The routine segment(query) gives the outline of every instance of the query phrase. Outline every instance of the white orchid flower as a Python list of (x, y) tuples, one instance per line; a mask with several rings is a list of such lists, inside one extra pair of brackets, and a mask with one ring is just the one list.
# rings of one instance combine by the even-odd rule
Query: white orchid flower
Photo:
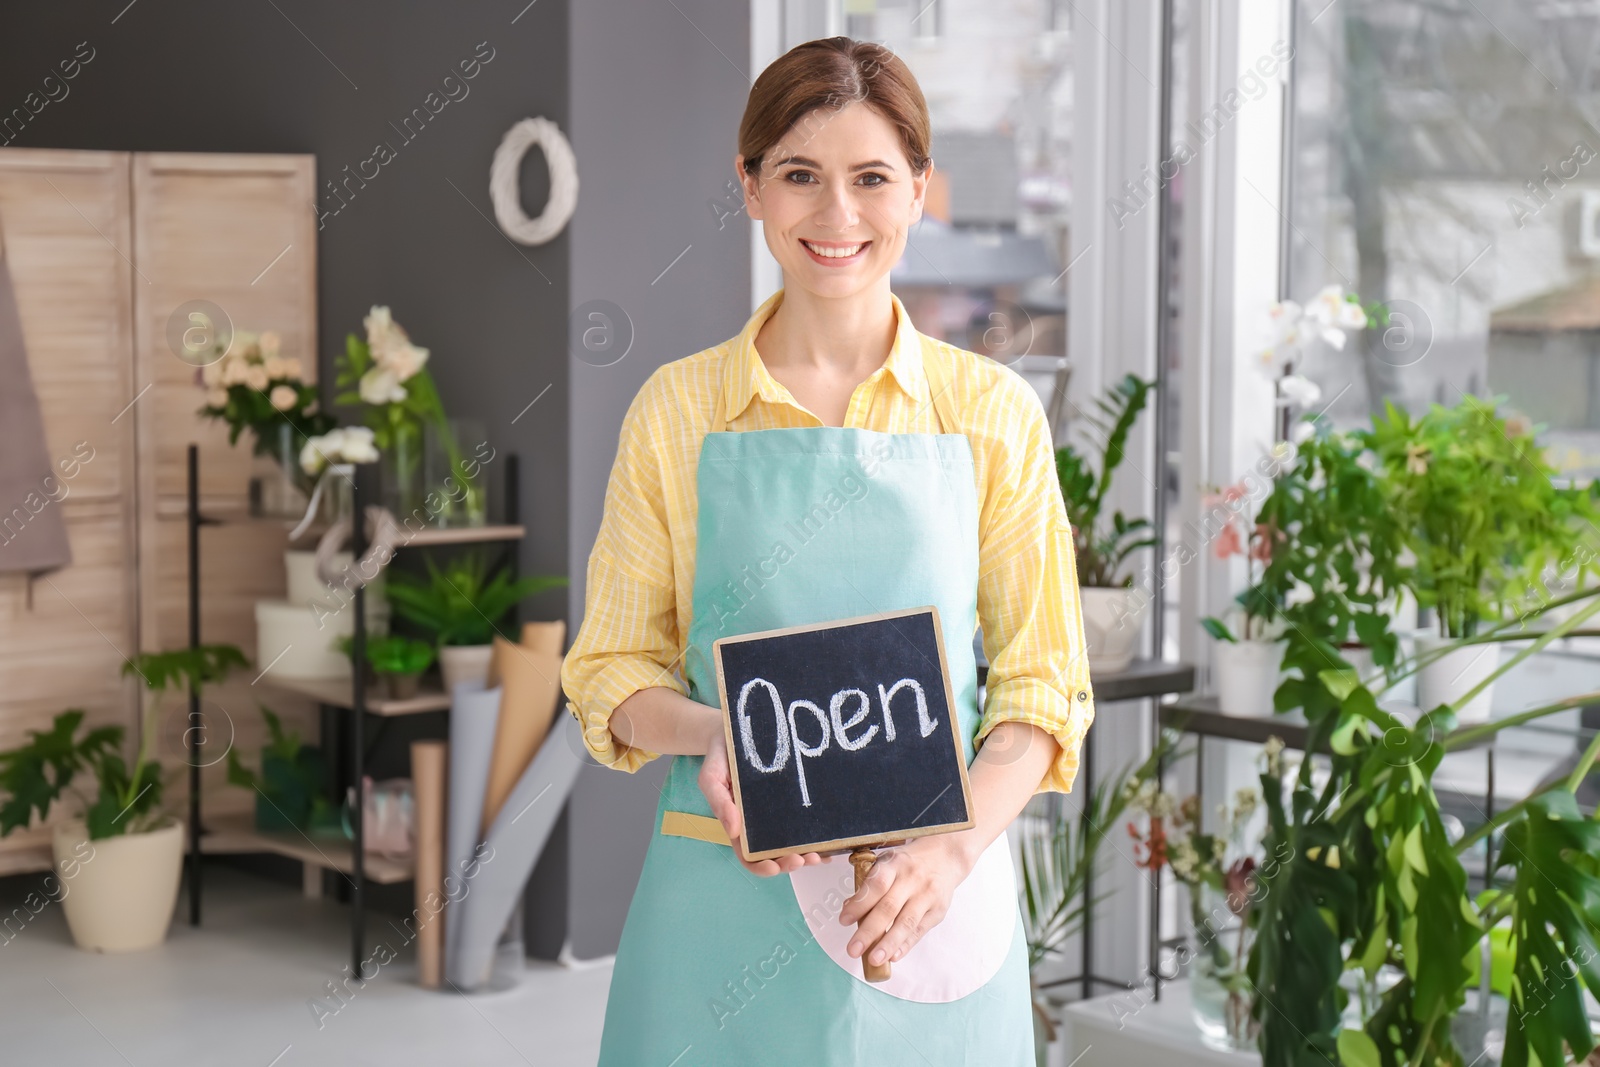
[(344, 437), (341, 449), (341, 458), (344, 463), (367, 463), (376, 462), (379, 458), (379, 453), (374, 440), (374, 431), (367, 427), (346, 427), (344, 431)]
[(389, 333), (393, 327), (390, 309), (386, 306), (373, 305), (369, 314), (363, 319), (369, 345), (376, 348)]
[(359, 395), (365, 403), (376, 406), (405, 401), (407, 392), (393, 371), (377, 365), (361, 376), (358, 388)]
[(328, 456), (330, 451), (337, 451), (337, 447), (329, 440), (337, 435), (342, 439), (342, 431), (335, 429), (323, 435), (310, 438), (302, 447), (299, 457), (300, 466), (306, 474), (313, 477), (319, 474), (329, 461)]
[(377, 365), (392, 373), (398, 381), (403, 382), (409, 379), (421, 370), (429, 355), (429, 350), (406, 342), (388, 346), (376, 355)]

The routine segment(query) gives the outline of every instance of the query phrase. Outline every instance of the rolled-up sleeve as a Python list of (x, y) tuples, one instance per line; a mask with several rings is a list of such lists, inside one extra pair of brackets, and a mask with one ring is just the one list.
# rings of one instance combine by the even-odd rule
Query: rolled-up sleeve
[(1031, 391), (1006, 405), (1007, 431), (997, 435), (988, 467), (988, 487), (980, 518), (980, 565), (978, 607), (989, 671), (978, 743), (1002, 722), (1015, 721), (1036, 725), (1058, 740), (1060, 752), (1035, 792), (1069, 792), (1076, 779), (1082, 742), (1094, 716), (1073, 541), (1056, 473), (1054, 451), (1042, 407)]
[(561, 679), (571, 713), (579, 720), (585, 746), (601, 764), (631, 773), (660, 754), (621, 743), (610, 733), (609, 720), (617, 705), (639, 690), (657, 686), (687, 692), (676, 671), (681, 652), (670, 538), (659, 462), (652, 442), (651, 385), (648, 381), (628, 409), (620, 434), (618, 452), (608, 483), (601, 526), (586, 569), (585, 613), (581, 627), (563, 662)]

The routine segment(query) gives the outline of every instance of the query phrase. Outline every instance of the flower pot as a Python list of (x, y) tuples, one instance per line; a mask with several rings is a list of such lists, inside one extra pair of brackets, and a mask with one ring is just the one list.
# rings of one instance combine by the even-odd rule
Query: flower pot
[(439, 661), (444, 688), (450, 694), (458, 683), (469, 682), (486, 685), (489, 674), (493, 645), (477, 645), (473, 646), (446, 646), (440, 649)]
[(1276, 641), (1248, 640), (1231, 642), (1221, 641), (1215, 645), (1215, 670), (1216, 686), (1222, 711), (1233, 715), (1255, 717), (1270, 717), (1274, 715), (1274, 693), (1280, 682), (1282, 662), (1288, 641), (1281, 639)]
[[(1460, 646), (1450, 649), (1458, 640), (1431, 634), (1416, 637), (1416, 654), (1424, 664), (1417, 673), (1417, 705), (1425, 714), (1442, 704), (1454, 705), (1499, 667), (1499, 645), (1495, 643)], [(1465, 705), (1456, 709), (1458, 724), (1465, 725), (1486, 723), (1490, 718), (1493, 687), (1492, 683)]]
[(1149, 599), (1142, 590), (1126, 587), (1090, 587), (1079, 588), (1088, 662), (1092, 673), (1115, 672), (1126, 668), (1137, 650), (1143, 616), (1147, 610)]
[(408, 700), (416, 697), (419, 689), (420, 673), (409, 673), (405, 674), (380, 674), (380, 679), (386, 699), (395, 700)]
[(155, 830), (90, 841), (82, 821), (61, 824), (54, 832), (52, 843), (56, 869), (63, 882), (62, 906), (73, 937), (79, 948), (102, 952), (130, 952), (152, 947), (164, 941), (173, 913), (179, 888), (184, 847), (184, 824), (173, 818)]

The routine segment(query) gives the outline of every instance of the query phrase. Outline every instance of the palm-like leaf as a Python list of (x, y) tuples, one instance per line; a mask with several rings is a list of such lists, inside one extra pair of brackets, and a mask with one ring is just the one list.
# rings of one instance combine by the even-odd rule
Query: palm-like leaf
[(1146, 406), (1153, 383), (1130, 374), (1112, 387), (1107, 396), (1094, 399), (1095, 409), (1083, 417), (1102, 446), (1098, 472), (1069, 443), (1058, 447), (1055, 454), (1058, 481), (1073, 532), (1079, 580), (1082, 585), (1108, 587), (1131, 583), (1131, 578), (1118, 578), (1118, 571), (1131, 553), (1154, 544), (1154, 538), (1139, 535), (1150, 526), (1146, 520), (1128, 520), (1120, 513), (1113, 515), (1109, 530), (1101, 527), (1101, 511), (1115, 471), (1124, 460), (1130, 431)]

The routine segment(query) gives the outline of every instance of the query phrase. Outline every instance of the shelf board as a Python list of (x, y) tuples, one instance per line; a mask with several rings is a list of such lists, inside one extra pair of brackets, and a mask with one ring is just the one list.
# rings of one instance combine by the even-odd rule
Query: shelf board
[[(324, 705), (347, 709), (353, 708), (352, 680), (348, 679), (301, 679), (276, 676), (269, 672), (262, 680), (274, 688), (308, 697)], [(448, 710), (452, 701), (449, 695), (439, 690), (421, 690), (416, 697), (404, 700), (391, 700), (368, 696), (365, 709), (371, 714), (390, 717)], [(375, 692), (375, 687), (369, 686), (369, 692)]]
[(426, 528), (412, 532), (402, 527), (402, 535), (397, 547), (410, 547), (509, 541), (522, 539), (527, 531), (523, 525), (503, 525), (476, 527)]
[(49, 871), (53, 869), (53, 857), (51, 845), (36, 846), (31, 845), (0, 850), (0, 877), (12, 875)]
[[(1099, 703), (1162, 696), (1174, 693), (1186, 693), (1193, 689), (1195, 672), (1192, 663), (1141, 659), (1132, 662), (1122, 671), (1091, 673), (1091, 684), (1095, 700)], [(979, 685), (987, 684), (988, 664), (980, 663), (978, 667)]]
[[(205, 823), (208, 828), (201, 838), (201, 853), (206, 854), (234, 854), (256, 852), (272, 852), (316, 866), (349, 874), (353, 872), (351, 842), (341, 837), (310, 837), (296, 832), (264, 833), (255, 829), (251, 814), (206, 817)], [(391, 884), (409, 881), (414, 877), (414, 861), (410, 858), (392, 858), (369, 852), (364, 863), (366, 879), (377, 883)]]

